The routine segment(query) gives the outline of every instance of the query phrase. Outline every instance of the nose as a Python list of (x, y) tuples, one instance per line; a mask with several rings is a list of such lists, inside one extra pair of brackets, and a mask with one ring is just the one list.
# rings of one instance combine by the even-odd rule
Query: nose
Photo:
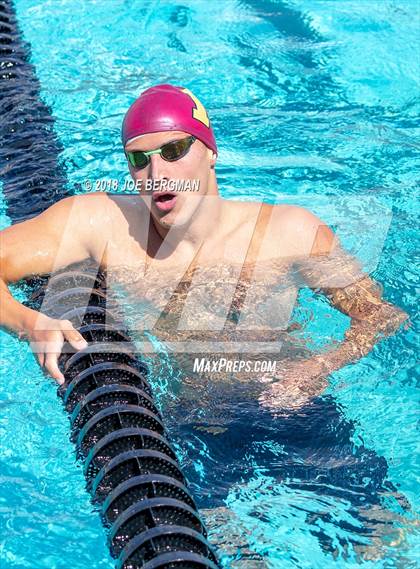
[(167, 177), (164, 171), (165, 169), (165, 162), (162, 158), (160, 154), (151, 154), (150, 157), (149, 169), (148, 174), (148, 178), (155, 179), (162, 179)]

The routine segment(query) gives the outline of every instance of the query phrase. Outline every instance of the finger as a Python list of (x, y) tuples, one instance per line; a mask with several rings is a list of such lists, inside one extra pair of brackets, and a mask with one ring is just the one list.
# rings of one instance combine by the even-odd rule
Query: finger
[(72, 330), (63, 330), (63, 334), (65, 338), (72, 346), (73, 347), (78, 350), (86, 348), (88, 345), (87, 341), (86, 341), (80, 333), (74, 329)]
[(45, 354), (44, 367), (49, 374), (56, 380), (57, 380), (60, 385), (64, 383), (65, 379), (63, 375), (58, 367), (58, 359), (61, 353), (64, 342), (64, 339), (61, 332), (60, 334), (59, 330), (54, 336), (55, 337), (50, 337), (49, 341), (45, 345)]
[(43, 353), (37, 353), (36, 356), (38, 360), (40, 366), (43, 367), (44, 367), (45, 358), (45, 354)]
[(58, 361), (59, 353), (47, 353), (45, 360), (45, 367), (49, 374), (61, 385), (63, 384), (65, 380), (64, 376), (58, 367)]

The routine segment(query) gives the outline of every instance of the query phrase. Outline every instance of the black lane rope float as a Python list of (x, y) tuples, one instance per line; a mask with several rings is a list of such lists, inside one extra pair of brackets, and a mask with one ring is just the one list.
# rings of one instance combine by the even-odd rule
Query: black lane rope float
[(93, 503), (100, 508), (103, 524), (108, 530), (108, 544), (112, 556), (117, 558), (117, 569), (216, 569), (220, 567), (207, 538), (207, 533), (178, 462), (176, 454), (167, 437), (161, 415), (155, 404), (149, 382), (147, 366), (135, 354), (135, 347), (130, 337), (106, 301), (106, 280), (103, 272), (95, 276), (86, 271), (65, 271), (52, 276), (46, 288), (34, 295), (32, 301), (42, 303), (42, 311), (52, 317), (71, 321), (88, 343), (88, 347), (76, 352), (68, 344), (59, 358), (59, 366), (65, 377), (65, 383), (58, 389), (70, 417), (72, 439), (76, 444), (78, 458), (84, 462), (84, 472)]
[(57, 200), (70, 195), (66, 187), (66, 179), (63, 167), (58, 160), (58, 155), (63, 149), (54, 131), (55, 121), (50, 108), (41, 100), (39, 80), (36, 75), (34, 65), (30, 62), (31, 52), (29, 43), (23, 40), (16, 17), (14, 6), (12, 0), (0, 0), (0, 177), (7, 202), (7, 213), (13, 223), (26, 220), (40, 213)]

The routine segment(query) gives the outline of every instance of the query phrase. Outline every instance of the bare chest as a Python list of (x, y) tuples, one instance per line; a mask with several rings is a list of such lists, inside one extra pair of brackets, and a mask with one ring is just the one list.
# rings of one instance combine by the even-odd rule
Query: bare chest
[(215, 263), (200, 264), (183, 272), (184, 267), (168, 265), (163, 262), (155, 262), (145, 270), (145, 261), (136, 264), (114, 266), (108, 273), (108, 282), (119, 303), (124, 305), (125, 312), (136, 329), (157, 331), (168, 334), (173, 338), (182, 334), (193, 332), (199, 335), (204, 333), (217, 334), (226, 329), (226, 323), (231, 321), (237, 331), (254, 330), (279, 330), (287, 328), (292, 310), (296, 300), (297, 291), (288, 263), (279, 261), (259, 264), (252, 266), (219, 262)]

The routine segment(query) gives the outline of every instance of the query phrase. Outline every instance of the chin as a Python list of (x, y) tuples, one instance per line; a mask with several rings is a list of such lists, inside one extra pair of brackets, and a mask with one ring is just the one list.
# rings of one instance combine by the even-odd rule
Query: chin
[(172, 211), (157, 220), (158, 223), (166, 228), (171, 227), (181, 227), (190, 224), (192, 219), (193, 213), (183, 211), (179, 212)]

